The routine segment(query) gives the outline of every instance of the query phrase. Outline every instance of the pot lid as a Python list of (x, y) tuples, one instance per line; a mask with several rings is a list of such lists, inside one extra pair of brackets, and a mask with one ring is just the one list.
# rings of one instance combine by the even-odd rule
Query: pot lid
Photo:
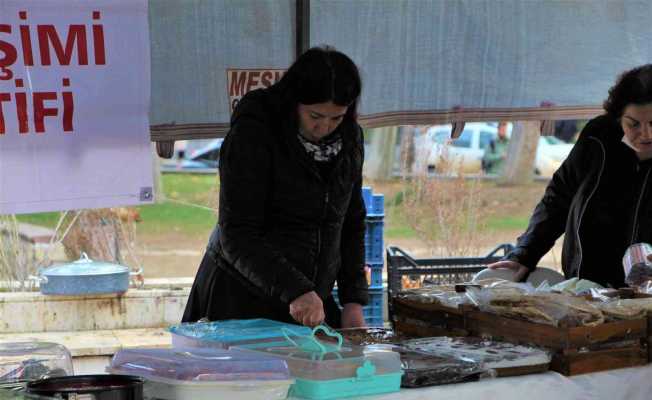
[(71, 263), (63, 264), (46, 268), (41, 273), (41, 275), (52, 276), (68, 276), (73, 275), (77, 276), (82, 275), (100, 275), (120, 273), (124, 273), (129, 271), (128, 267), (117, 264), (99, 261), (94, 261), (89, 258), (86, 253), (82, 253), (81, 258), (78, 260)]

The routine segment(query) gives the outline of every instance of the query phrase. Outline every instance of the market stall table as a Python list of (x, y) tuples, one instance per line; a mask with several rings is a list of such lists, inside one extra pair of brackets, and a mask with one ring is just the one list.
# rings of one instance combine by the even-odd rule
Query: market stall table
[(398, 393), (376, 396), (368, 396), (360, 399), (371, 400), (424, 400), (428, 399), (447, 400), (482, 399), (523, 400), (615, 400), (619, 399), (636, 400), (646, 400), (652, 398), (652, 364), (641, 367), (620, 369), (608, 371), (574, 376), (569, 378), (554, 372), (507, 378), (487, 379), (477, 382), (439, 386), (419, 389), (403, 389)]

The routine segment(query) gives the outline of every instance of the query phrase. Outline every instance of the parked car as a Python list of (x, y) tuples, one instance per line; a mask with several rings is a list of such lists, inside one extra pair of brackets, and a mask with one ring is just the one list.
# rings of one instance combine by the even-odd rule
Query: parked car
[[(428, 170), (435, 173), (450, 174), (460, 173), (467, 174), (480, 173), (482, 169), (482, 160), (487, 149), (493, 140), (497, 139), (497, 123), (467, 123), (461, 135), (456, 139), (450, 139), (451, 125), (439, 125), (431, 127), (423, 136), (416, 141), (417, 157), (426, 160)], [(551, 177), (571, 151), (573, 144), (566, 143), (553, 136), (540, 136), (536, 156), (534, 168), (535, 174), (545, 177)], [(511, 137), (512, 123), (507, 125), (507, 135)]]
[(415, 147), (418, 159), (426, 159), (428, 171), (442, 174), (457, 173), (471, 174), (482, 172), (482, 159), (486, 149), (497, 136), (497, 128), (485, 123), (467, 123), (460, 136), (456, 139), (450, 139), (452, 125), (439, 125), (429, 128), (422, 137), (417, 139)]
[(551, 177), (568, 155), (575, 144), (565, 142), (553, 136), (541, 136), (538, 144), (535, 165), (535, 174), (545, 177)]
[(206, 144), (189, 152), (187, 147), (179, 153), (175, 159), (166, 160), (161, 167), (165, 170), (185, 170), (208, 169), (217, 169), (219, 166), (219, 154), (223, 140), (222, 138), (212, 140)]
[(205, 146), (195, 150), (188, 155), (186, 162), (186, 168), (219, 168), (219, 154), (224, 138), (219, 138), (213, 140)]

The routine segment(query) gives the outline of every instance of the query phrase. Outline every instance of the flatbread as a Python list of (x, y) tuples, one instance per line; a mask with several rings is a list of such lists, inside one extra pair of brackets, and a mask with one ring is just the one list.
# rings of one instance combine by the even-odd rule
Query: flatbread
[(604, 323), (604, 316), (600, 310), (583, 299), (556, 293), (539, 293), (524, 295), (492, 291), (489, 302), (480, 308), (505, 316), (556, 326), (594, 326)]

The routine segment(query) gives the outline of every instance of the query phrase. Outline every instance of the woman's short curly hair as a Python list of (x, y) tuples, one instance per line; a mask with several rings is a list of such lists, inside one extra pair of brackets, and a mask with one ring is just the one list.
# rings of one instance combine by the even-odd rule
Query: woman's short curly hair
[(646, 64), (624, 72), (619, 77), (615, 85), (610, 88), (608, 98), (603, 102), (603, 107), (607, 113), (616, 119), (622, 117), (625, 107), (630, 104), (643, 104), (652, 103), (652, 64)]

